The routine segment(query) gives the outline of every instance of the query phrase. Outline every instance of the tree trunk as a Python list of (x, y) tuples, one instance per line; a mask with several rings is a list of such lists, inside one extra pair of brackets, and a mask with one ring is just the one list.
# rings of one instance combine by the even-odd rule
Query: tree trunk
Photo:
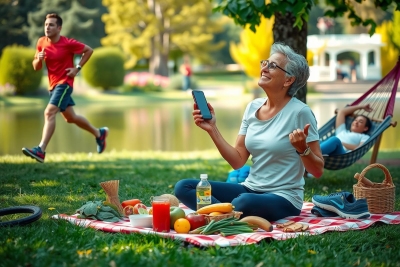
[[(293, 25), (296, 19), (294, 15), (290, 13), (283, 14), (279, 13), (275, 13), (275, 22), (273, 28), (273, 34), (275, 42), (281, 42), (288, 45), (292, 48), (298, 53), (302, 55), (306, 58), (307, 50), (307, 21), (303, 21), (303, 25), (301, 29), (299, 29)], [(306, 84), (303, 88), (299, 89), (295, 96), (296, 97), (303, 102), (306, 103), (307, 86)]]
[(149, 69), (149, 73), (156, 74), (168, 77), (168, 64), (170, 44), (170, 34), (164, 29), (169, 29), (170, 25), (169, 24), (169, 20), (164, 18), (161, 9), (160, 3), (156, 2), (151, 2), (154, 6), (154, 13), (156, 17), (162, 26), (162, 28), (160, 28), (160, 32), (155, 35), (152, 39), (152, 54), (150, 60)]

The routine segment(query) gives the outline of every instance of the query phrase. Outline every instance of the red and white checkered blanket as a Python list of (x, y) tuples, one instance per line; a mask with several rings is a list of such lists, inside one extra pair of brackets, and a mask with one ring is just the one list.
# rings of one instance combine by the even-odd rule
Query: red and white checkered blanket
[[(127, 218), (119, 222), (115, 223), (86, 219), (78, 219), (77, 214), (69, 216), (70, 215), (60, 214), (52, 216), (53, 219), (63, 219), (82, 227), (88, 227), (107, 232), (131, 233), (152, 234), (156, 234), (164, 237), (187, 242), (199, 246), (213, 246), (217, 245), (222, 247), (254, 244), (266, 238), (270, 238), (278, 240), (284, 240), (290, 238), (294, 238), (300, 235), (314, 235), (321, 234), (328, 231), (344, 231), (365, 229), (378, 222), (389, 224), (400, 224), (400, 212), (396, 212), (389, 214), (373, 214), (369, 219), (345, 219), (338, 217), (317, 217), (310, 212), (314, 203), (304, 202), (301, 215), (288, 217), (272, 223), (274, 227), (273, 232), (266, 232), (260, 229), (252, 233), (247, 233), (224, 237), (219, 235), (178, 234), (173, 230), (169, 233), (161, 233), (155, 232), (150, 228), (146, 228), (132, 227)], [(304, 223), (309, 225), (309, 229), (304, 232), (287, 233), (276, 227), (276, 224), (285, 222), (290, 220), (297, 222)], [(186, 214), (194, 212), (181, 204), (181, 207), (185, 210)]]

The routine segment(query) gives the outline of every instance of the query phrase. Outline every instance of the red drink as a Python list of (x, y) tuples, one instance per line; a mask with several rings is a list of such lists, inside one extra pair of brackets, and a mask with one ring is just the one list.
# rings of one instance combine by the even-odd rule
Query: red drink
[(170, 230), (170, 205), (169, 200), (168, 198), (160, 197), (154, 197), (152, 202), (153, 218), (153, 230), (157, 232), (169, 232)]

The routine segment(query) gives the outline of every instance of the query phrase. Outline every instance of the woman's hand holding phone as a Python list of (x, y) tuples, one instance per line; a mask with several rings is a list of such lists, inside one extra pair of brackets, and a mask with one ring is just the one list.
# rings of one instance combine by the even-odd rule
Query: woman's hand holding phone
[(209, 103), (208, 106), (209, 110), (212, 115), (212, 119), (208, 120), (205, 120), (202, 115), (200, 109), (199, 111), (198, 107), (196, 103), (194, 103), (194, 109), (192, 113), (195, 124), (199, 127), (208, 132), (211, 131), (216, 123), (215, 113), (213, 107)]
[(203, 91), (192, 91), (192, 95), (195, 103), (194, 106), (193, 117), (196, 124), (198, 126), (207, 131), (213, 130), (212, 129), (211, 124), (215, 124), (215, 119), (214, 115), (215, 115), (214, 111), (212, 107), (207, 101), (206, 99)]

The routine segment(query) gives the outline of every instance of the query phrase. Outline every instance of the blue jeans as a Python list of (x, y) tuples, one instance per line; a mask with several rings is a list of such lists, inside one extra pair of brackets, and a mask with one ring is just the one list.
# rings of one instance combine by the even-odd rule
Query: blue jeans
[[(297, 209), (293, 204), (283, 197), (267, 192), (257, 192), (249, 189), (243, 185), (223, 182), (209, 181), (211, 185), (212, 197), (212, 203), (231, 203), (235, 207), (234, 210), (243, 212), (242, 217), (248, 216), (252, 215), (262, 217), (270, 221), (275, 221), (290, 216), (298, 216), (302, 210)], [(196, 210), (196, 186), (200, 181), (197, 179), (182, 179), (175, 186), (175, 196), (184, 204), (192, 210)]]
[(183, 79), (183, 85), (182, 90), (186, 91), (186, 90), (190, 89), (191, 83), (191, 79), (190, 81), (191, 77), (189, 76), (185, 76), (184, 74)]
[(325, 140), (320, 143), (321, 151), (323, 155), (327, 154), (328, 155), (336, 155), (345, 154), (346, 152), (340, 140), (340, 139), (335, 136), (331, 136), (331, 137)]

